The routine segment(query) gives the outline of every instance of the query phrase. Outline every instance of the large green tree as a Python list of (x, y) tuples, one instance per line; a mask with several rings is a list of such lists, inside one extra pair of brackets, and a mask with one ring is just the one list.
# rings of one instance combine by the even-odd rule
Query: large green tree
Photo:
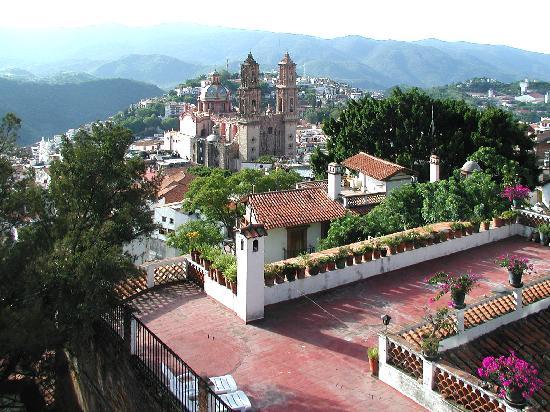
[[(54, 349), (58, 354), (77, 340), (88, 337), (93, 331), (92, 325), (109, 309), (120, 303), (114, 289), (117, 283), (138, 273), (130, 258), (122, 253), (122, 244), (154, 229), (148, 202), (154, 199), (157, 184), (143, 179), (145, 167), (140, 159), (124, 160), (124, 154), (132, 139), (131, 131), (112, 125), (98, 126), (90, 133), (82, 131), (75, 136), (74, 141), (64, 140), (61, 152), (63, 160), (55, 162), (50, 166), (51, 182), (49, 189), (36, 188), (29, 183), (12, 206), (24, 205), (20, 220), (12, 223), (18, 227), (18, 239), (3, 234), (0, 261), (0, 355), (5, 361), (0, 372), (0, 391), (9, 390), (9, 376), (14, 370), (32, 372), (32, 365), (44, 351)], [(9, 207), (1, 213), (11, 213)]]
[(450, 176), (453, 170), (460, 167), (480, 147), (493, 147), (497, 154), (523, 165), (520, 176), (529, 184), (533, 184), (536, 170), (535, 160), (532, 153), (533, 141), (525, 136), (525, 129), (510, 113), (491, 107), (481, 111), (461, 100), (443, 99), (434, 99), (418, 89), (403, 91), (396, 87), (387, 98), (380, 100), (369, 97), (356, 101), (351, 101), (337, 119), (328, 118), (324, 123), (323, 130), (329, 138), (327, 144), (328, 156), (323, 156), (318, 153), (312, 157), (313, 168), (317, 175), (325, 172), (327, 163), (331, 161), (339, 162), (361, 151), (401, 164), (418, 172), (421, 179), (427, 179), (429, 172), (429, 156), (436, 153), (441, 159), (441, 172), (443, 177)]

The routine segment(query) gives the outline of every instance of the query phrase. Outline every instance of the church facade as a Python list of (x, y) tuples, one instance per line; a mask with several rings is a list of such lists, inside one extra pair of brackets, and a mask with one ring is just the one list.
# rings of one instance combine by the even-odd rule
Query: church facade
[(230, 91), (221, 84), (219, 74), (215, 72), (211, 74), (208, 82), (202, 89), (196, 106), (188, 105), (180, 117), (180, 132), (166, 132), (164, 142), (164, 149), (176, 151), (181, 157), (194, 163), (214, 167), (220, 167), (232, 170), (239, 170), (243, 162), (253, 162), (263, 155), (270, 155), (276, 157), (294, 157), (296, 148), (297, 104), (296, 65), (287, 53), (279, 63), (279, 75), (276, 87), (276, 105), (275, 109), (268, 106), (266, 111), (262, 107), (259, 65), (250, 53), (247, 58), (241, 65), (241, 84), (238, 90), (238, 110), (232, 108)]

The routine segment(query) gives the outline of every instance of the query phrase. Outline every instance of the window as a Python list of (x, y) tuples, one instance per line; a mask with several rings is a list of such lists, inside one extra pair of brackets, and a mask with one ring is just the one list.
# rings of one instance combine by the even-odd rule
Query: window
[(253, 242), (253, 252), (257, 252), (258, 250), (258, 241), (256, 238)]
[(294, 111), (294, 99), (292, 98), (290, 98), (290, 102), (289, 107), (290, 105), (289, 111), (292, 112)]
[(272, 134), (273, 133), (273, 129), (274, 128), (270, 127), (268, 129), (268, 134)]
[(166, 222), (166, 217), (164, 216), (162, 216), (162, 222)]
[(241, 239), (241, 250), (244, 250), (244, 241), (245, 240)]
[(170, 218), (169, 221), (170, 224), (174, 224), (174, 219), (172, 218)]
[(251, 152), (255, 152), (255, 148), (253, 146), (251, 149)]

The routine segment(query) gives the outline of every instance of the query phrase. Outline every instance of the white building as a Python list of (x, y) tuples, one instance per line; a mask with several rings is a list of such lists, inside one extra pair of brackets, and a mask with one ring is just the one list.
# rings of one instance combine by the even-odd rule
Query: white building
[(165, 104), (165, 117), (179, 117), (179, 115), (183, 113), (186, 109), (187, 104), (185, 103), (173, 102), (169, 102)]

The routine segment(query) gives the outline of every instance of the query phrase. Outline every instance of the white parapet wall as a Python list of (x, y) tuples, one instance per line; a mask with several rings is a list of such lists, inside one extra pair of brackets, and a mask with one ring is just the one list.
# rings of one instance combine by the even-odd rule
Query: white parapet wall
[(286, 281), (269, 287), (264, 286), (264, 304), (267, 305), (297, 298), (333, 288), (381, 274), (417, 264), (501, 240), (513, 236), (525, 234), (525, 226), (518, 224), (510, 224), (502, 227), (480, 232), (428, 246), (358, 264), (308, 277), (290, 282)]

